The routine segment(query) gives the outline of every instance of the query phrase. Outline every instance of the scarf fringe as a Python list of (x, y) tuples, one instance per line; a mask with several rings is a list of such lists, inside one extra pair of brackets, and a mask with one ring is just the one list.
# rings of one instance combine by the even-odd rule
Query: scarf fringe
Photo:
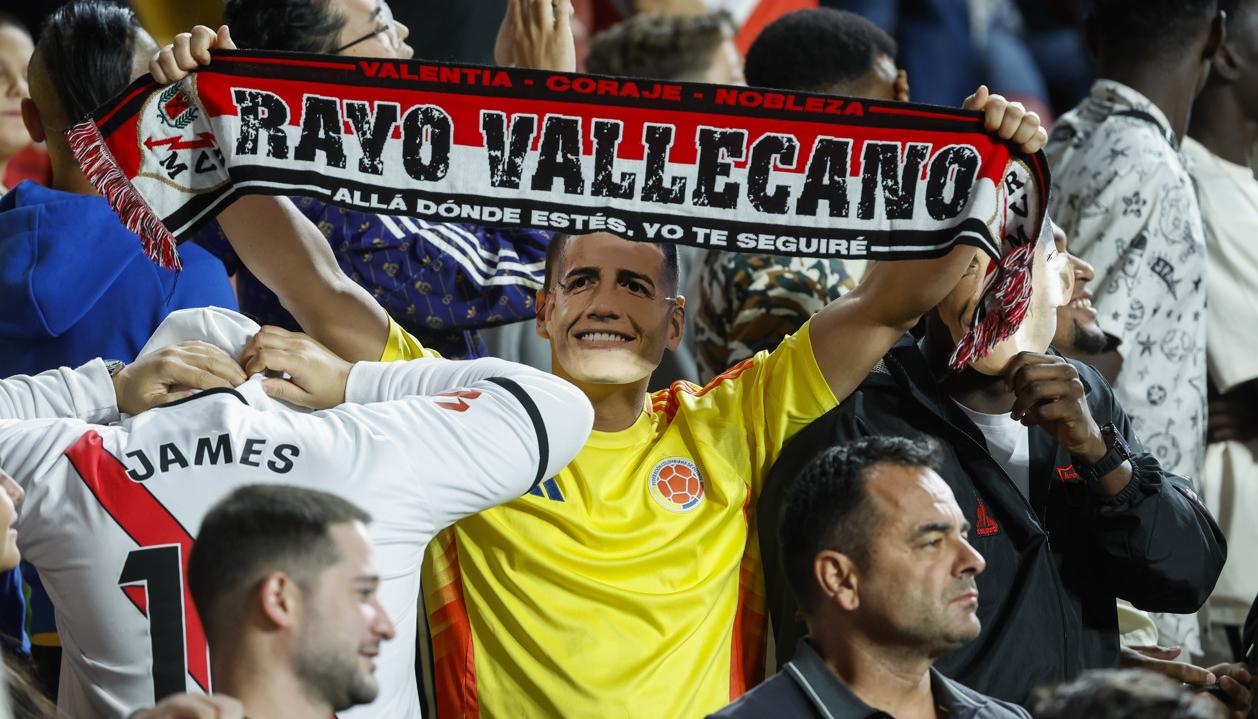
[(148, 258), (164, 268), (177, 271), (182, 268), (174, 237), (125, 175), (110, 151), (95, 122), (90, 118), (69, 128), (66, 133), (70, 148), (88, 181), (102, 194), (127, 229), (139, 236), (144, 251)]
[(974, 326), (959, 343), (950, 360), (951, 369), (959, 370), (984, 357), (1000, 342), (1014, 334), (1020, 328), (1029, 309), (1033, 286), (1031, 276), (1034, 244), (1028, 243), (1011, 251), (1001, 262), (996, 281), (985, 293), (980, 306), (989, 308), (983, 319)]

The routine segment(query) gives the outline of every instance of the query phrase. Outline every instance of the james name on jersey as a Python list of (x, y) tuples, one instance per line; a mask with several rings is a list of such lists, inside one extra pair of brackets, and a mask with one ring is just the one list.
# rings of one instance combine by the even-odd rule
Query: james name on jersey
[[(195, 467), (225, 465), (234, 463), (255, 468), (264, 466), (277, 474), (286, 474), (293, 469), (296, 458), (301, 455), (300, 447), (292, 444), (278, 444), (268, 448), (268, 440), (261, 438), (244, 438), (234, 447), (230, 434), (222, 433), (197, 438), (194, 446), (185, 446), (182, 450), (178, 444), (169, 442), (161, 444), (154, 450), (138, 449), (124, 453), (124, 464), (131, 479), (140, 482), (151, 478), (155, 472), (167, 473), (173, 469)], [(156, 458), (156, 465), (150, 457)]]

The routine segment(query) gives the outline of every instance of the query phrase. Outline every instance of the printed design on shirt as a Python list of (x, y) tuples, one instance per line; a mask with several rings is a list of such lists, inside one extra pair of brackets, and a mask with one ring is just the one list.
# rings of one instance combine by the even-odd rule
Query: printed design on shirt
[(975, 530), (977, 535), (982, 536), (988, 536), (996, 534), (1000, 531), (999, 526), (992, 517), (984, 501), (979, 499), (977, 505), (977, 520)]
[(1175, 363), (1185, 362), (1193, 358), (1197, 351), (1196, 343), (1192, 335), (1182, 329), (1172, 329), (1165, 333), (1160, 344), (1161, 351), (1170, 362)]
[(673, 512), (690, 512), (701, 504), (705, 495), (705, 486), (697, 466), (691, 460), (678, 457), (670, 457), (656, 464), (649, 477), (648, 490), (651, 495), (660, 505)]
[(1151, 434), (1145, 443), (1146, 448), (1158, 461), (1161, 466), (1165, 468), (1175, 467), (1181, 462), (1182, 452), (1179, 441), (1173, 434), (1174, 420), (1168, 420), (1165, 431), (1161, 431)]
[(1144, 321), (1146, 313), (1146, 308), (1143, 302), (1139, 299), (1135, 299), (1131, 302), (1125, 324), (1125, 329), (1129, 332), (1136, 330)]
[(530, 489), (528, 493), (529, 494), (559, 502), (564, 502), (565, 498), (558, 485), (556, 478), (550, 478)]
[(454, 398), (451, 400), (446, 400), (442, 401), (434, 400), (434, 404), (438, 407), (457, 412), (464, 412), (468, 410), (470, 406), (466, 400), (476, 400), (481, 396), (481, 392), (474, 390), (457, 390), (437, 394), (436, 397), (441, 397)]

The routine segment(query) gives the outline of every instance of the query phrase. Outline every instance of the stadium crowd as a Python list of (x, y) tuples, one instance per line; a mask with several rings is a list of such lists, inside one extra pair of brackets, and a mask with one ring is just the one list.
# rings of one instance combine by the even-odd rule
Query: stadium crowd
[[(208, 17), (197, 4), (71, 0), (0, 12), (0, 523), (0, 624), (8, 716), (89, 719), (577, 717), (1252, 717), (1258, 608), (1258, 244), (1258, 183), (1250, 162), (1258, 134), (1258, 0), (511, 0), (445, 3), (374, 0), (227, 0)], [(961, 107), (1004, 143), (1047, 158), (1053, 180), (1028, 308), (1019, 333), (959, 371), (948, 366), (977, 314), (993, 260), (967, 244), (936, 258), (870, 261), (775, 255), (366, 212), (292, 192), (241, 196), (179, 246), (180, 270), (156, 265), (80, 166), (66, 133), (146, 73), (167, 86), (233, 49), (407, 60), (412, 58)], [(156, 39), (148, 27), (188, 28)]]

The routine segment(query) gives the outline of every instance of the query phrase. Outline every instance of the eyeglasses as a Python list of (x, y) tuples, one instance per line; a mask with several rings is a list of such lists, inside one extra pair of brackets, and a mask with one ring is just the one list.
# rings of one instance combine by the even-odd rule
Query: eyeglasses
[(385, 43), (391, 51), (400, 47), (400, 39), (397, 32), (397, 24), (387, 3), (382, 0), (378, 7), (377, 14), (380, 20), (378, 26), (372, 31), (334, 50), (333, 54), (338, 54), (354, 46), (367, 41), (381, 34), (385, 34)]

